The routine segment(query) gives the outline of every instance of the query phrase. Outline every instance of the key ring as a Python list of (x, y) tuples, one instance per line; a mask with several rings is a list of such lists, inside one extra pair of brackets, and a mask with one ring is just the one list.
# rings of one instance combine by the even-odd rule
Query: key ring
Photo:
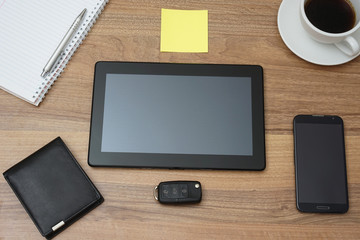
[[(158, 191), (158, 186), (155, 186), (154, 190), (153, 191), (153, 195), (156, 201), (157, 200), (158, 202), (158, 196), (157, 198), (158, 193), (157, 189)], [(156, 193), (157, 193), (157, 194), (156, 195)]]

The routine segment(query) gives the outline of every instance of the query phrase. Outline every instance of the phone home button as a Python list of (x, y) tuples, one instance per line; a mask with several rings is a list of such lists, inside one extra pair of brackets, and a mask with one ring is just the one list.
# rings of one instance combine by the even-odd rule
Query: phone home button
[(318, 205), (320, 206), (316, 206), (316, 209), (321, 210), (330, 210), (330, 207), (328, 206)]

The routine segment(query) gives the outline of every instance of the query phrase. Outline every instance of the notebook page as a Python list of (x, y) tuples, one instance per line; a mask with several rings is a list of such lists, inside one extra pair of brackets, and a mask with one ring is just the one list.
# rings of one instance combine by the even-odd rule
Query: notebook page
[[(103, 6), (104, 0), (80, 0), (76, 1), (66, 0), (59, 1), (51, 0), (21, 1), (22, 0), (3, 0), (0, 4), (0, 87), (5, 90), (27, 101), (36, 105), (39, 103), (38, 96), (44, 95), (47, 90), (59, 74), (59, 71), (48, 75), (45, 79), (40, 76), (43, 68), (58, 45), (76, 18), (85, 7), (87, 11), (74, 43), (69, 42), (72, 46), (63, 54), (62, 65), (66, 65), (65, 59), (69, 60), (70, 56), (75, 51), (71, 51), (82, 39), (80, 38), (87, 30), (88, 25), (96, 18), (99, 11)], [(58, 66), (55, 70), (59, 70)]]

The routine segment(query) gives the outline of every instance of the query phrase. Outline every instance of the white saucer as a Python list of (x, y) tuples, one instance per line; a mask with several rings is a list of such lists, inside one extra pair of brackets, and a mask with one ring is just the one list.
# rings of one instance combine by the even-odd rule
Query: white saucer
[[(310, 38), (303, 28), (300, 21), (300, 8), (299, 10), (300, 0), (283, 0), (278, 11), (278, 28), (281, 36), (284, 42), (291, 51), (301, 58), (312, 63), (322, 65), (339, 65), (350, 61), (360, 55), (360, 53), (354, 56), (348, 56), (332, 44), (322, 44)], [(360, 31), (357, 31), (354, 36), (356, 39), (360, 39)]]

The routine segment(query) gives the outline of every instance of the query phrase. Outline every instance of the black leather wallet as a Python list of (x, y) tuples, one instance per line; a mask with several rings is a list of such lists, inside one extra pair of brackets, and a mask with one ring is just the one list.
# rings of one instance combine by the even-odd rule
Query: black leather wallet
[(42, 148), (4, 172), (3, 175), (42, 235), (48, 239), (52, 238), (82, 216), (103, 202), (104, 199), (78, 163), (60, 137), (58, 137)]

